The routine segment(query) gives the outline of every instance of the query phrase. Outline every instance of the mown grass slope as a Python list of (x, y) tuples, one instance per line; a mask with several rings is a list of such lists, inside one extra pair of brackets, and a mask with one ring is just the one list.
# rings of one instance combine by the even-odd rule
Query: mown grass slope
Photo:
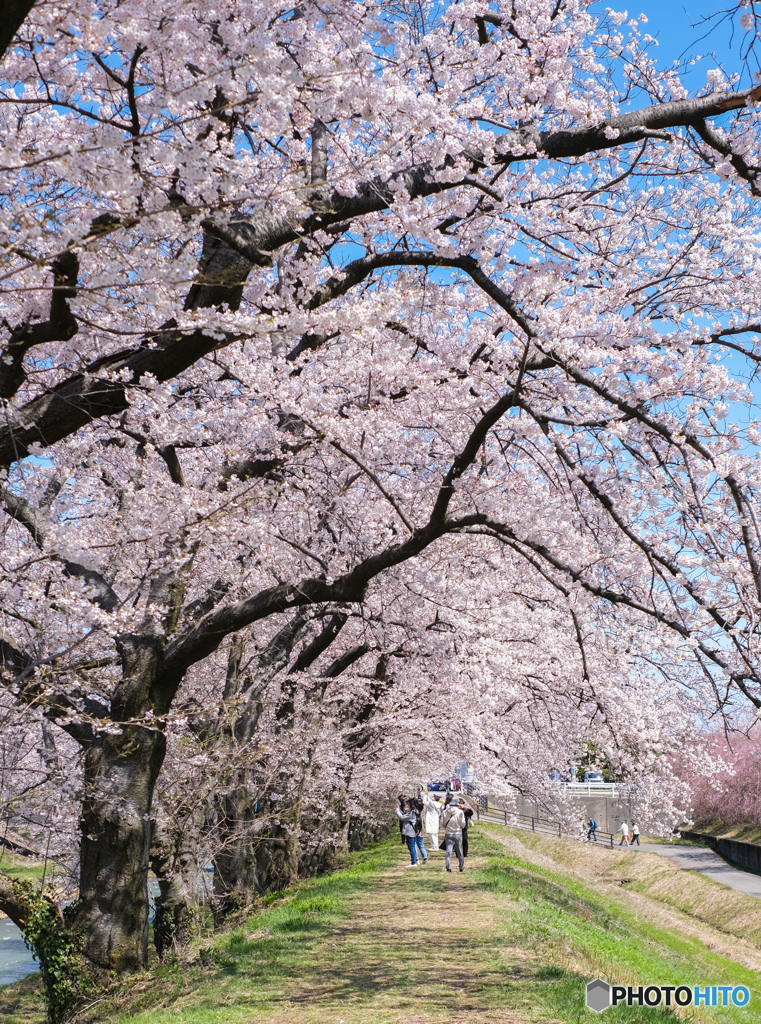
[(734, 839), (745, 842), (761, 845), (761, 827), (751, 824), (729, 825), (719, 820), (705, 820), (696, 822), (691, 826), (691, 830), (699, 833), (703, 833), (720, 838)]
[(61, 870), (58, 865), (51, 861), (38, 860), (12, 853), (7, 850), (0, 848), (0, 871), (9, 876), (23, 880), (28, 880), (38, 883), (42, 881), (44, 875), (47, 881), (54, 881), (55, 877)]
[(761, 900), (729, 888), (701, 874), (683, 869), (667, 857), (616, 847), (612, 850), (601, 845), (585, 844), (518, 830), (505, 830), (506, 834), (511, 831), (524, 847), (550, 858), (560, 867), (568, 868), (597, 884), (611, 883), (615, 888), (623, 885), (630, 891), (637, 892), (659, 903), (672, 908), (730, 935), (761, 947)]

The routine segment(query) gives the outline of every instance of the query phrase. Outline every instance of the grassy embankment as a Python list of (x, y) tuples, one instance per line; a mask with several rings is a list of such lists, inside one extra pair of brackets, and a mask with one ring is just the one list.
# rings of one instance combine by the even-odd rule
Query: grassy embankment
[[(691, 920), (693, 929), (701, 922), (728, 936), (748, 941), (761, 950), (761, 901), (726, 887), (697, 872), (683, 870), (670, 859), (616, 847), (612, 850), (596, 848), (593, 844), (559, 843), (551, 837), (530, 833), (523, 833), (519, 836), (523, 846), (542, 856), (550, 856), (557, 867), (573, 870), (597, 887), (611, 884), (626, 891), (620, 894), (621, 899), (632, 893), (645, 897), (663, 912), (673, 910), (684, 916), (674, 920), (683, 928)], [(730, 939), (726, 948), (733, 948)]]
[(60, 870), (56, 864), (51, 861), (47, 862), (13, 854), (7, 850), (0, 848), (0, 872), (21, 880), (29, 880), (38, 883), (42, 881), (44, 874), (47, 881), (52, 881), (55, 873)]
[[(761, 995), (761, 902), (729, 891), (689, 872), (680, 872), (654, 855), (596, 849), (490, 826), (476, 829), (466, 874), (444, 874), (440, 852), (424, 868), (405, 870), (403, 849), (392, 841), (353, 857), (347, 867), (329, 876), (304, 882), (267, 902), (231, 932), (199, 941), (181, 962), (156, 966), (151, 973), (115, 987), (78, 1019), (119, 1024), (345, 1024), (518, 1024), (535, 1021), (665, 1024), (676, 1019), (665, 1011), (618, 1008), (598, 1017), (584, 1008), (584, 982), (596, 974), (621, 983), (746, 984), (754, 992), (749, 1009), (691, 1011), (690, 1019), (741, 1024), (758, 1019)], [(7, 1024), (42, 1024), (38, 982), (27, 980), (0, 992), (0, 1015)], [(726, 899), (732, 900), (733, 916), (722, 912)]]
[(740, 825), (730, 826), (720, 821), (697, 822), (691, 826), (691, 831), (707, 834), (718, 838), (733, 839), (754, 844), (761, 845), (761, 827), (754, 825)]

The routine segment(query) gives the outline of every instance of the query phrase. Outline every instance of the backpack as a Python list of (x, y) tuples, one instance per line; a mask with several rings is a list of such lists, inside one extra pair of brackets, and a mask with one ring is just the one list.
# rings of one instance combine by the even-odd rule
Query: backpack
[(416, 808), (415, 815), (415, 819), (413, 825), (416, 837), (422, 834), (422, 819), (421, 814)]
[(595, 820), (594, 819), (590, 819), (590, 828), (592, 829), (596, 829), (597, 825)]

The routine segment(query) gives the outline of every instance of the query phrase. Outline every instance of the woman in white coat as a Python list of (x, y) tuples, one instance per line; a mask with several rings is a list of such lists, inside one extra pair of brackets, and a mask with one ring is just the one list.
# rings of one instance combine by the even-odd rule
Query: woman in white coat
[(437, 850), (439, 846), (439, 838), (438, 840), (440, 816), (443, 807), (438, 798), (434, 798), (428, 793), (423, 794), (423, 803), (424, 807), (423, 816), (423, 827), (429, 851)]

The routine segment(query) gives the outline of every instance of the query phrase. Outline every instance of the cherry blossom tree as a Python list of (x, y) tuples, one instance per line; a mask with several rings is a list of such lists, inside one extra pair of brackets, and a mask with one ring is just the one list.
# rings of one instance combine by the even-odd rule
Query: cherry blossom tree
[[(700, 96), (688, 97), (675, 71), (656, 69), (641, 22), (613, 12), (599, 18), (584, 0), (524, 0), (514, 3), (305, 3), (294, 8), (253, 0), (190, 7), (78, 0), (33, 8), (1, 65), (4, 350), (0, 363), (2, 500), (6, 529), (0, 597), (3, 682), (20, 715), (31, 709), (74, 742), (82, 760), (77, 928), (91, 964), (124, 971), (144, 965), (148, 930), (147, 866), (179, 846), (158, 847), (154, 795), (169, 744), (170, 770), (157, 817), (181, 818), (179, 738), (190, 735), (232, 769), (211, 791), (222, 900), (253, 883), (260, 868), (240, 851), (262, 821), (287, 852), (273, 876), (292, 876), (310, 809), (333, 806), (342, 829), (365, 793), (466, 755), (495, 783), (545, 790), (548, 769), (568, 764), (592, 740), (621, 772), (639, 780), (657, 826), (666, 827), (683, 795), (667, 766), (672, 746), (707, 707), (760, 706), (757, 424), (751, 407), (758, 354), (757, 89), (712, 71)], [(10, 891), (0, 886), (1, 907), (18, 918)], [(272, 808), (274, 793), (287, 795), (288, 815)], [(262, 780), (263, 816), (250, 805)], [(251, 668), (241, 672), (243, 637)]]
[(689, 758), (680, 757), (678, 764), (679, 773), (691, 788), (692, 815), (699, 828), (723, 828), (727, 830), (741, 826), (757, 829), (761, 824), (761, 788), (759, 768), (760, 757), (757, 731), (752, 721), (748, 732), (742, 732), (742, 723), (735, 722), (735, 731), (708, 732), (702, 741), (713, 758), (715, 770), (708, 772), (692, 764)]

